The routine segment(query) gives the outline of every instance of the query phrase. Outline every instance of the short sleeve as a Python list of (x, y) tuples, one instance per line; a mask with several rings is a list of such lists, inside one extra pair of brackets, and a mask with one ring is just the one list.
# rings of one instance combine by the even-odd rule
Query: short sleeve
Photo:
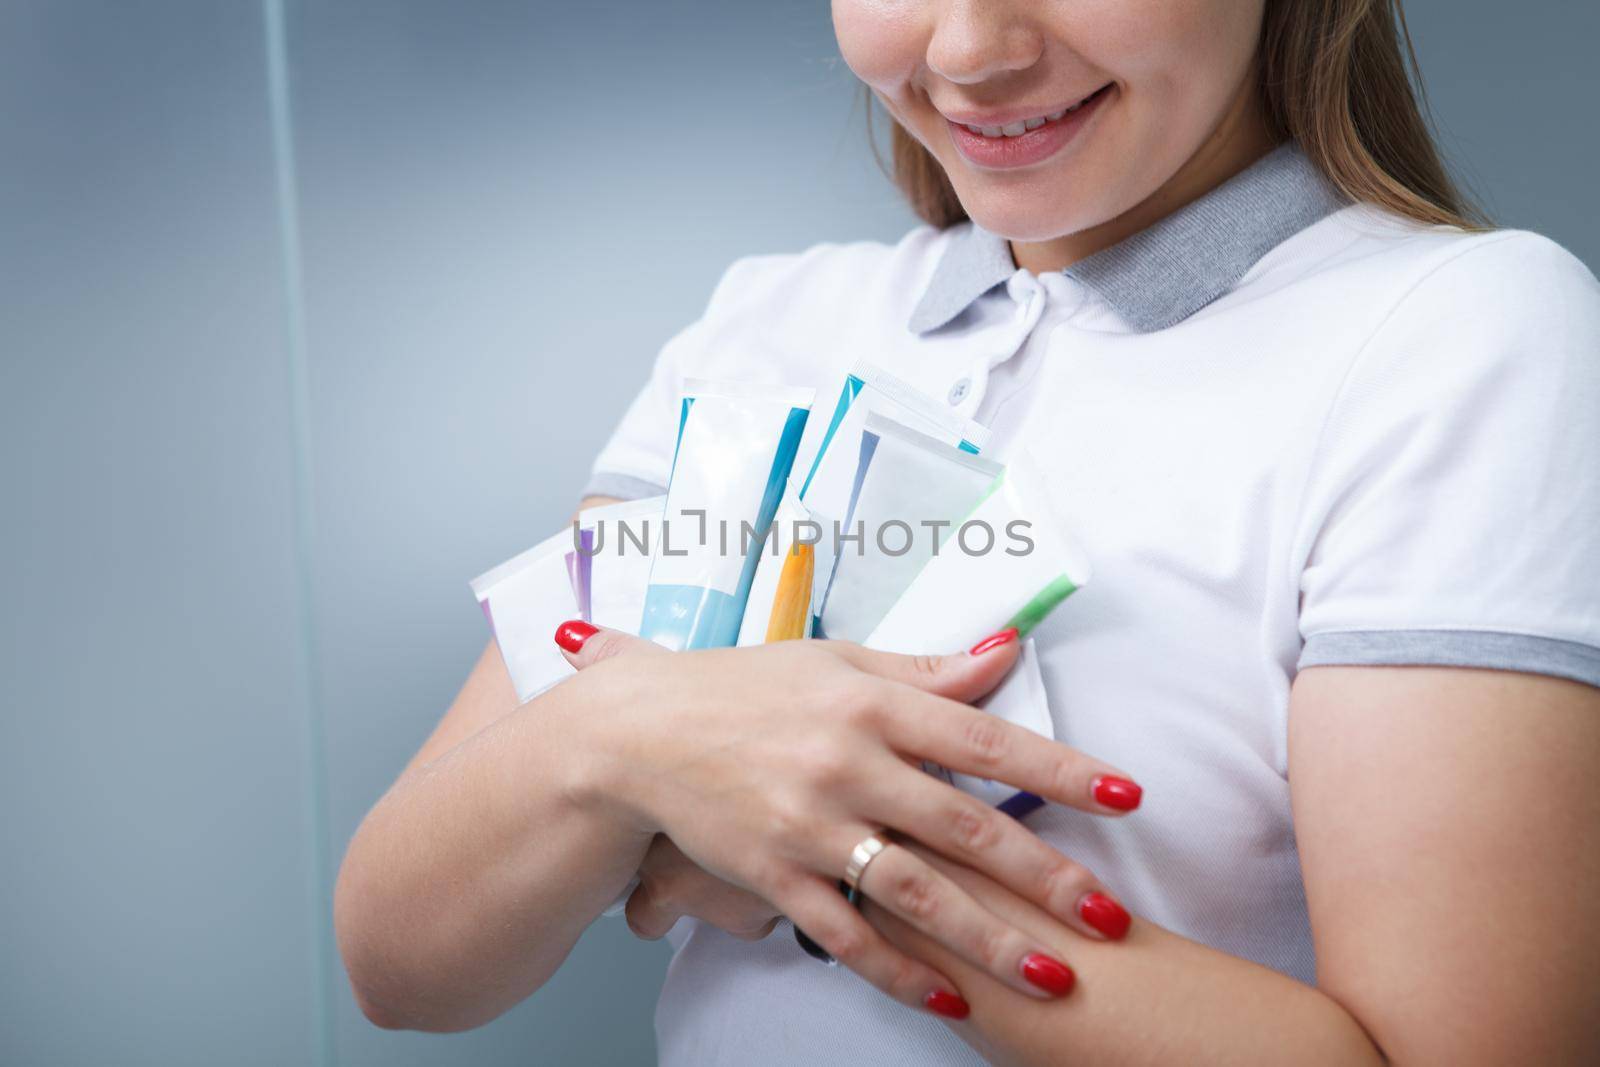
[(1553, 675), (1600, 686), (1600, 286), (1580, 262), (1547, 240), (1523, 232), (1476, 237), (1416, 282), (1356, 358), (1327, 417), (1307, 481), (1297, 534), (1303, 667), (1332, 664), (1481, 667)]

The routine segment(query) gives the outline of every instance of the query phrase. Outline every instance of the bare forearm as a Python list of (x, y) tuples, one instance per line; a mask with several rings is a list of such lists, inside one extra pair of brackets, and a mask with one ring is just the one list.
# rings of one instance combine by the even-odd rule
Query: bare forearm
[(1075, 994), (1056, 1002), (1030, 1001), (994, 984), (977, 991), (962, 987), (973, 1007), (970, 1025), (998, 1063), (1049, 1065), (1077, 1062), (1099, 1064), (1295, 1064), (1347, 1067), (1384, 1063), (1382, 1056), (1350, 1014), (1324, 994), (1276, 972), (1185, 939), (1150, 924), (1137, 924), (1122, 944), (1089, 943), (1062, 928), (1052, 942), (1072, 962), (1080, 978)]
[(955, 1028), (993, 1063), (1015, 1065), (1108, 1064), (1324, 1064), (1348, 1067), (1386, 1062), (1356, 1020), (1330, 996), (1271, 970), (1201, 945), (1146, 922), (1136, 922), (1124, 941), (1112, 943), (1089, 940), (985, 878), (951, 865), (945, 869), (995, 913), (1038, 937), (1040, 944), (1071, 963), (1079, 978), (1073, 994), (1051, 1002), (1022, 997), (873, 907), (870, 916), (894, 941), (907, 945), (955, 980), (972, 1009), (969, 1019)]
[(651, 835), (623, 824), (593, 799), (583, 688), (573, 680), (483, 729), (443, 754), (408, 770), (368, 816), (349, 847), (336, 892), (336, 919), (341, 950), (365, 1011), (382, 1025), (433, 1030), (458, 1030), (486, 1022), (529, 995), (554, 973), (580, 935), (634, 874)]
[[(1593, 687), (1560, 679), (1477, 670), (1319, 667), (1301, 673), (1292, 697), (1290, 753), (1295, 820), (1318, 955), (1318, 989), (1142, 923), (1121, 944), (1089, 943), (994, 883), (961, 867), (946, 870), (987, 906), (1029, 929), (1078, 968), (1080, 989), (1049, 1005), (1025, 1001), (953, 960), (949, 972), (972, 1004), (969, 1040), (991, 1046), (996, 1062), (1398, 1064), (1588, 1063), (1593, 1059), (1600, 928), (1593, 902), (1600, 842), (1600, 803), (1592, 786), (1593, 753), (1600, 751), (1600, 695)], [(1537, 805), (1528, 804), (1528, 783), (1537, 783)]]

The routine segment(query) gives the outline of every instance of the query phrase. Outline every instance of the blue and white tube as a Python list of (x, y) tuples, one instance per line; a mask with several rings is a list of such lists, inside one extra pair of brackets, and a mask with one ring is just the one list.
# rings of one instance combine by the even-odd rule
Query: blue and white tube
[(640, 635), (673, 650), (734, 646), (762, 547), (792, 467), (814, 395), (811, 388), (689, 380), (684, 383), (678, 438), (659, 540), (656, 544)]

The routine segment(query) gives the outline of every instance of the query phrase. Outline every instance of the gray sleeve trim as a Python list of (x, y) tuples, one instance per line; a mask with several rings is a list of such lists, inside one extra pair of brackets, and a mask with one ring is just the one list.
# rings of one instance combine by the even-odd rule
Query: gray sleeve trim
[(1491, 631), (1459, 630), (1380, 630), (1332, 632), (1312, 635), (1305, 643), (1296, 669), (1322, 665), (1390, 665), (1441, 666), (1498, 669), (1561, 677), (1600, 687), (1600, 648), (1560, 639)]
[(612, 472), (598, 471), (593, 473), (582, 491), (581, 497), (600, 496), (614, 497), (623, 500), (639, 500), (664, 494), (666, 488), (643, 478)]

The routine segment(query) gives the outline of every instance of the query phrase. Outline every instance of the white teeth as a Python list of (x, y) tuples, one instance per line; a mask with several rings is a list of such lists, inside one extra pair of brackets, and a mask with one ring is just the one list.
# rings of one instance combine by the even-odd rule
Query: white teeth
[(966, 129), (973, 133), (988, 138), (1015, 137), (1039, 128), (1047, 123), (1056, 121), (1080, 108), (1085, 101), (1080, 101), (1074, 105), (1043, 116), (1039, 116), (1001, 126), (982, 126), (971, 124), (964, 124)]

